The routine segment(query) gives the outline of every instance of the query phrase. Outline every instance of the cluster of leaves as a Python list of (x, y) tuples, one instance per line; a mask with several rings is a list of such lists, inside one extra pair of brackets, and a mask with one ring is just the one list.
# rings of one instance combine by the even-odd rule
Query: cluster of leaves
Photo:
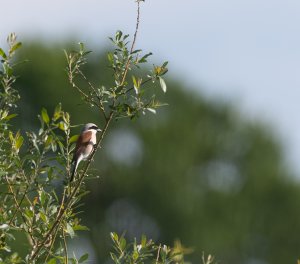
[(8, 36), (7, 41), (9, 47), (6, 53), (1, 47), (0, 50), (1, 65), (2, 69), (0, 71), (0, 79), (1, 85), (3, 89), (0, 94), (0, 114), (1, 120), (5, 119), (7, 121), (15, 116), (8, 114), (10, 109), (17, 106), (15, 104), (18, 99), (19, 99), (19, 95), (17, 91), (13, 87), (14, 81), (15, 83), (16, 78), (13, 74), (13, 67), (15, 66), (12, 61), (13, 56), (18, 48), (20, 48), (22, 44), (21, 42), (17, 42), (16, 35), (13, 33)]
[[(44, 107), (38, 117), (41, 123), (38, 132), (31, 131), (24, 133), (13, 131), (11, 122), (16, 116), (17, 101), (20, 97), (18, 91), (12, 87), (15, 82), (13, 56), (21, 44), (13, 33), (8, 38), (9, 48), (7, 54), (0, 48), (1, 62), (0, 132), (0, 184), (1, 188), (0, 199), (4, 202), (0, 209), (0, 263), (69, 263), (83, 263), (87, 258), (86, 254), (77, 259), (68, 255), (66, 240), (68, 236), (72, 238), (77, 230), (88, 230), (85, 226), (80, 225), (80, 221), (75, 211), (81, 198), (87, 193), (82, 180), (86, 175), (89, 164), (84, 169), (80, 178), (75, 184), (61, 185), (67, 179), (71, 169), (71, 157), (78, 135), (71, 136), (70, 114), (62, 110), (61, 104), (57, 105), (51, 116)], [(145, 63), (150, 53), (140, 57), (140, 50), (128, 50), (126, 39), (128, 35), (123, 36), (122, 32), (118, 31), (112, 40), (117, 47), (113, 53), (108, 53), (110, 67), (114, 72), (114, 85), (109, 88), (102, 87), (96, 89), (81, 71), (81, 67), (86, 61), (86, 54), (83, 44), (80, 44), (80, 51), (68, 54), (68, 73), (71, 84), (78, 89), (84, 100), (93, 106), (97, 106), (107, 120), (105, 130), (113, 116), (117, 118), (125, 116), (132, 118), (137, 117), (139, 113), (148, 110), (152, 111), (159, 106), (154, 97), (147, 98), (142, 87), (148, 81), (159, 81), (164, 92), (166, 92), (166, 85), (161, 77), (167, 72), (166, 63), (159, 67), (155, 66), (145, 81), (132, 75), (132, 83), (127, 82), (126, 76), (133, 65), (138, 68), (140, 63)], [(113, 260), (118, 259), (118, 263), (139, 263), (149, 257), (155, 247), (153, 243), (143, 238), (140, 247), (134, 241), (134, 250), (129, 254), (123, 256), (126, 245), (124, 238), (120, 237), (120, 241), (115, 233), (112, 237), (115, 243), (119, 243), (117, 248), (120, 256), (112, 255)], [(168, 247), (159, 247), (159, 257), (165, 264), (174, 257)], [(17, 238), (26, 244), (26, 251), (24, 255), (17, 254), (13, 247), (13, 242)], [(80, 89), (73, 79), (80, 75), (88, 82), (88, 91)]]
[[(166, 63), (159, 67), (155, 66), (152, 72), (148, 75), (146, 80), (132, 75), (130, 84), (127, 75), (135, 65), (138, 70), (140, 64), (146, 62), (151, 53), (141, 56), (141, 50), (134, 50), (139, 18), (138, 16), (136, 30), (130, 50), (128, 48), (127, 35), (123, 35), (121, 31), (117, 31), (115, 38), (110, 40), (117, 46), (112, 53), (108, 53), (109, 66), (114, 72), (111, 87), (95, 87), (83, 73), (82, 67), (86, 62), (87, 53), (82, 43), (78, 52), (66, 53), (67, 61), (67, 71), (70, 83), (78, 90), (83, 99), (92, 107), (96, 106), (103, 115), (106, 121), (101, 136), (93, 153), (74, 183), (63, 186), (62, 181), (67, 181), (71, 168), (71, 153), (78, 136), (71, 137), (71, 130), (70, 115), (63, 111), (60, 104), (56, 107), (52, 116), (43, 108), (39, 116), (40, 128), (38, 132), (31, 131), (24, 133), (12, 129), (11, 121), (16, 115), (17, 102), (20, 97), (18, 91), (12, 87), (15, 82), (13, 56), (21, 44), (14, 33), (8, 37), (8, 53), (0, 48), (1, 64), (0, 79), (1, 83), (0, 98), (0, 198), (4, 203), (0, 208), (0, 263), (69, 263), (80, 263), (86, 260), (86, 255), (77, 260), (68, 256), (66, 237), (74, 237), (76, 230), (86, 230), (87, 228), (81, 225), (76, 210), (82, 197), (86, 194), (84, 182), (92, 159), (104, 136), (110, 122), (114, 118), (127, 117), (134, 118), (146, 110), (154, 111), (160, 104), (155, 101), (155, 95), (146, 96), (143, 85), (149, 81), (159, 81), (164, 92), (166, 92), (166, 86), (162, 76), (167, 72)], [(27, 246), (24, 255), (19, 255), (12, 246), (16, 236)], [(82, 89), (76, 82), (79, 76), (89, 85)], [(138, 0), (138, 14), (140, 9)]]
[[(192, 249), (183, 247), (179, 241), (175, 241), (174, 247), (172, 248), (166, 245), (156, 244), (150, 239), (143, 235), (138, 243), (136, 239), (131, 243), (127, 242), (123, 235), (119, 237), (116, 233), (111, 233), (111, 237), (113, 244), (114, 252), (111, 252), (111, 258), (115, 264), (145, 264), (149, 263), (162, 264), (187, 264), (184, 258), (185, 256), (193, 251)], [(215, 263), (213, 257), (209, 254), (206, 258), (203, 252), (202, 260), (202, 264), (211, 264)]]
[[(90, 106), (99, 108), (106, 120), (112, 114), (116, 119), (121, 118), (128, 117), (132, 119), (139, 117), (140, 113), (145, 114), (146, 110), (156, 114), (156, 108), (165, 105), (157, 100), (154, 92), (146, 93), (150, 86), (145, 85), (150, 82), (158, 82), (165, 93), (167, 89), (163, 76), (168, 72), (167, 66), (168, 62), (164, 62), (161, 66), (153, 66), (152, 70), (144, 77), (142, 76), (144, 71), (141, 70), (141, 64), (146, 63), (149, 57), (153, 53), (142, 54), (142, 50), (138, 49), (134, 49), (134, 39), (130, 49), (128, 39), (130, 35), (124, 35), (121, 31), (117, 31), (114, 38), (109, 38), (115, 47), (114, 52), (108, 52), (107, 56), (110, 70), (111, 68), (113, 72), (113, 80), (110, 87), (101, 86), (97, 87), (92, 84), (85, 75), (82, 70), (82, 66), (87, 62), (86, 57), (90, 52), (85, 50), (84, 44), (80, 43), (79, 51), (66, 52), (66, 57), (68, 62), (68, 66), (67, 70), (70, 82), (74, 88), (78, 90), (83, 98)], [(77, 84), (80, 78), (86, 81), (86, 86), (81, 87)], [(143, 72), (139, 74), (140, 70)]]
[[(133, 40), (129, 48), (128, 36), (118, 30), (111, 40), (115, 47), (113, 52), (107, 54), (109, 68), (113, 70), (111, 86), (94, 86), (84, 73), (81, 67), (87, 62), (86, 57), (89, 53), (81, 42), (79, 51), (66, 53), (68, 78), (71, 84), (80, 94), (85, 102), (91, 107), (96, 107), (106, 121), (93, 153), (78, 174), (75, 181), (64, 185), (70, 176), (72, 151), (79, 135), (71, 136), (71, 123), (69, 113), (63, 111), (60, 104), (55, 108), (53, 114), (49, 115), (47, 110), (43, 108), (39, 116), (40, 128), (37, 132), (31, 131), (24, 133), (12, 129), (11, 120), (17, 116), (16, 112), (17, 102), (20, 97), (18, 91), (12, 87), (15, 82), (13, 56), (21, 44), (13, 33), (8, 38), (8, 53), (0, 48), (1, 64), (0, 79), (1, 83), (0, 92), (0, 198), (3, 202), (0, 208), (0, 264), (13, 263), (46, 263), (50, 264), (63, 263), (83, 263), (89, 258), (86, 253), (78, 259), (68, 255), (67, 238), (73, 238), (77, 230), (89, 230), (80, 224), (77, 211), (81, 198), (88, 193), (85, 189), (84, 181), (87, 175), (89, 167), (96, 151), (100, 145), (112, 119), (127, 117), (133, 119), (148, 111), (155, 113), (157, 108), (163, 105), (155, 99), (155, 95), (146, 84), (158, 82), (163, 92), (167, 89), (163, 76), (168, 72), (166, 61), (160, 66), (154, 66), (148, 75), (141, 74), (141, 64), (146, 63), (151, 53), (143, 54), (141, 50), (134, 48), (139, 24), (139, 0), (138, 5), (138, 13), (136, 29)], [(185, 249), (178, 244), (173, 248), (157, 245), (143, 236), (139, 244), (135, 241), (129, 245), (123, 236), (112, 233), (111, 235), (116, 253), (111, 253), (111, 258), (116, 264), (127, 263), (156, 263), (166, 264), (177, 263), (184, 264)], [(24, 244), (24, 253), (20, 254), (14, 249), (14, 242), (16, 238)], [(78, 81), (79, 77), (85, 85)]]
[[(72, 150), (79, 135), (71, 136), (71, 128), (70, 115), (62, 109), (59, 103), (51, 116), (44, 107), (38, 116), (40, 121), (40, 129), (36, 132), (32, 131), (26, 132), (14, 131), (11, 122), (16, 116), (17, 101), (20, 97), (18, 91), (12, 87), (15, 82), (13, 56), (21, 44), (14, 33), (8, 37), (8, 53), (0, 48), (1, 64), (2, 68), (0, 74), (1, 81), (0, 100), (0, 199), (4, 202), (0, 209), (0, 263), (72, 263), (81, 263), (86, 260), (87, 255), (82, 256), (78, 261), (75, 257), (69, 257), (67, 247), (67, 237), (74, 237), (76, 230), (88, 230), (85, 226), (81, 225), (76, 210), (82, 197), (86, 194), (84, 182), (92, 159), (103, 138), (111, 120), (115, 118), (125, 117), (136, 118), (147, 110), (154, 112), (161, 104), (155, 100), (155, 94), (147, 95), (144, 83), (159, 81), (162, 89), (166, 93), (166, 85), (162, 77), (167, 71), (167, 62), (160, 66), (155, 66), (145, 80), (132, 74), (129, 82), (127, 76), (134, 65), (137, 70), (140, 64), (146, 62), (151, 53), (141, 56), (141, 50), (134, 50), (135, 37), (129, 51), (127, 42), (128, 35), (123, 35), (122, 31), (118, 31), (112, 40), (116, 47), (112, 53), (108, 53), (109, 66), (113, 71), (113, 84), (108, 88), (102, 86), (98, 88), (93, 85), (84, 74), (80, 68), (86, 63), (86, 56), (89, 52), (84, 51), (84, 45), (80, 43), (80, 51), (67, 54), (67, 71), (70, 82), (80, 93), (84, 100), (92, 107), (96, 106), (103, 115), (106, 121), (101, 135), (94, 152), (77, 177), (76, 182), (63, 185), (62, 181), (67, 181), (70, 173)], [(24, 243), (26, 249), (24, 254), (18, 254), (14, 249), (13, 242), (16, 238)], [(81, 76), (88, 84), (86, 88), (80, 88), (75, 79)], [(142, 254), (136, 259), (141, 259)]]
[[(17, 102), (20, 97), (17, 91), (12, 87), (16, 79), (13, 72), (15, 66), (12, 62), (14, 53), (22, 45), (17, 40), (15, 34), (11, 34), (8, 38), (9, 48), (7, 54), (0, 48), (1, 62), (1, 73), (0, 100), (1, 104), (0, 119), (0, 196), (2, 203), (0, 209), (0, 263), (35, 263), (43, 258), (45, 264), (49, 258), (60, 259), (62, 252), (66, 253), (66, 247), (53, 247), (57, 237), (64, 242), (67, 236), (74, 236), (75, 230), (83, 230), (87, 228), (80, 225), (76, 214), (73, 209), (85, 193), (82, 188), (75, 193), (72, 186), (66, 186), (63, 191), (58, 191), (59, 182), (66, 179), (70, 171), (70, 158), (77, 136), (70, 136), (71, 130), (69, 114), (62, 110), (60, 103), (55, 109), (53, 115), (49, 116), (47, 110), (43, 108), (39, 116), (40, 122), (40, 128), (38, 132), (31, 131), (24, 133), (13, 131), (11, 121), (17, 116), (16, 112)], [(24, 256), (20, 256), (13, 248), (15, 238), (24, 242), (26, 251)]]
[(111, 237), (113, 242), (114, 252), (111, 253), (111, 258), (115, 264), (123, 264), (128, 263), (132, 264), (149, 263), (169, 264), (173, 263), (184, 264), (184, 253), (176, 248), (171, 248), (165, 245), (156, 245), (151, 239), (149, 240), (143, 235), (141, 239), (139, 244), (135, 238), (133, 243), (128, 244), (124, 236), (119, 236), (115, 233), (111, 233)]

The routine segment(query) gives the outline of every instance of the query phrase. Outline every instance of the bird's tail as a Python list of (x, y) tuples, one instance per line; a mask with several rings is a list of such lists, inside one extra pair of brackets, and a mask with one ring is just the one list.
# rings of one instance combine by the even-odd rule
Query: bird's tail
[(74, 161), (72, 163), (71, 173), (70, 182), (72, 182), (74, 178), (78, 165), (78, 162)]

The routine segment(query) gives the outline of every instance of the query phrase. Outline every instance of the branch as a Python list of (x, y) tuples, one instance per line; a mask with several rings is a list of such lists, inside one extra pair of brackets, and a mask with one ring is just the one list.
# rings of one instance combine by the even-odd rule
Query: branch
[(64, 246), (65, 256), (65, 260), (64, 264), (68, 264), (69, 263), (68, 260), (68, 252), (66, 240), (65, 232), (63, 230), (63, 235), (62, 233), (63, 237)]
[[(48, 232), (44, 237), (42, 241), (31, 255), (30, 260), (31, 261), (35, 260), (45, 244), (53, 234), (56, 234), (60, 227), (64, 216), (66, 211), (71, 208), (74, 202), (77, 202), (73, 199), (77, 194), (89, 168), (94, 157), (97, 151), (101, 146), (101, 144), (107, 131), (114, 114), (114, 110), (111, 111), (107, 118), (103, 105), (100, 105), (100, 109), (104, 115), (106, 122), (102, 132), (101, 131), (100, 137), (95, 146), (94, 150), (88, 159), (83, 170), (73, 188), (72, 186), (68, 187), (71, 191), (70, 195), (66, 199), (63, 195), (63, 199), (55, 221), (52, 226)], [(137, 0), (137, 13), (136, 26), (132, 44), (130, 50), (131, 54), (134, 50), (138, 32), (140, 20), (140, 0)], [(72, 72), (69, 70), (69, 80), (73, 87), (77, 89), (82, 96), (88, 101), (94, 103), (94, 100), (88, 100), (89, 96), (82, 90), (77, 86), (73, 78)], [(124, 84), (130, 65), (131, 59), (130, 57), (126, 60), (125, 68), (120, 86)], [(79, 73), (88, 84), (93, 91), (95, 91), (94, 87), (91, 83), (81, 71), (77, 73)], [(148, 82), (150, 80), (146, 80), (144, 83)], [(113, 106), (115, 103), (114, 99)], [(133, 88), (129, 89), (132, 90)]]
[(156, 259), (155, 264), (158, 264), (159, 263), (159, 259), (161, 247), (161, 244), (159, 244), (158, 251), (157, 250), (157, 255)]
[[(6, 174), (5, 177), (5, 178), (8, 184), (9, 188), (9, 190), (13, 196), (14, 201), (18, 211), (20, 212), (22, 218), (24, 223), (27, 227), (28, 229), (28, 233), (32, 243), (35, 244), (35, 240), (32, 234), (32, 229), (29, 224), (28, 224), (26, 219), (24, 215), (20, 206), (21, 202), (19, 203), (17, 199), (16, 195), (13, 189), (7, 176)], [(23, 196), (22, 200), (23, 202), (23, 198), (24, 198)]]
[(95, 88), (92, 84), (80, 69), (78, 68), (77, 70), (78, 72), (82, 77), (88, 84), (92, 90), (96, 93), (96, 89)]
[[(10, 220), (8, 225), (11, 225), (16, 216), (18, 211), (19, 211), (22, 204), (24, 200), (24, 199), (27, 195), (27, 191), (29, 187), (28, 185), (27, 185), (23, 195), (12, 217)], [(12, 187), (11, 186), (9, 182), (8, 184), (11, 192)], [(6, 180), (8, 180), (7, 177)]]
[(111, 112), (108, 118), (98, 141), (93, 152), (88, 160), (84, 169), (79, 179), (70, 195), (63, 206), (61, 206), (56, 219), (51, 228), (45, 236), (43, 240), (32, 254), (30, 260), (33, 261), (38, 255), (41, 250), (44, 246), (44, 245), (48, 240), (51, 237), (52, 233), (56, 232), (59, 228), (61, 221), (66, 210), (70, 207), (72, 200), (76, 195), (87, 171), (95, 154), (97, 149), (100, 147), (103, 140), (105, 134), (108, 128), (113, 116), (113, 112)]
[[(91, 89), (96, 95), (97, 93), (97, 91), (93, 84), (91, 83), (82, 71), (78, 68), (77, 70), (80, 75), (87, 83)], [(100, 99), (102, 98), (98, 98), (99, 102), (99, 105), (93, 101), (92, 102), (96, 104), (94, 105), (97, 105), (101, 111), (103, 115), (104, 119), (108, 119), (107, 118), (104, 107)], [(77, 88), (78, 90), (78, 87)]]
[[(140, 0), (137, 0), (137, 15), (136, 26), (133, 40), (130, 51), (130, 55), (133, 52), (135, 44), (137, 38), (138, 28), (139, 30), (140, 14)], [(130, 64), (130, 56), (127, 60), (123, 77), (122, 76), (122, 81), (120, 85), (121, 87), (124, 84), (127, 74)]]
[[(152, 78), (147, 78), (149, 79), (144, 80), (141, 84), (140, 86), (142, 86), (152, 80)], [(132, 86), (132, 87), (122, 93), (122, 95), (129, 93), (130, 91), (134, 89), (134, 86)]]

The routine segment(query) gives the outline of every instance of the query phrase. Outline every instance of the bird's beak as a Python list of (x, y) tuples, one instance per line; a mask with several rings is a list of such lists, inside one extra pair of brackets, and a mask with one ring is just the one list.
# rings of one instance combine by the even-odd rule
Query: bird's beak
[(98, 128), (97, 131), (97, 132), (101, 132), (102, 130)]

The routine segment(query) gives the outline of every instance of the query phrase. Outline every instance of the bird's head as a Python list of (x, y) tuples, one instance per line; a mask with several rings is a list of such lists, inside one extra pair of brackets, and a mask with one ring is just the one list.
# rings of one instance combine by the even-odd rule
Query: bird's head
[(85, 124), (85, 125), (82, 130), (82, 132), (89, 130), (93, 130), (97, 132), (101, 132), (102, 130), (98, 128), (98, 126), (96, 124), (92, 123), (89, 123)]

